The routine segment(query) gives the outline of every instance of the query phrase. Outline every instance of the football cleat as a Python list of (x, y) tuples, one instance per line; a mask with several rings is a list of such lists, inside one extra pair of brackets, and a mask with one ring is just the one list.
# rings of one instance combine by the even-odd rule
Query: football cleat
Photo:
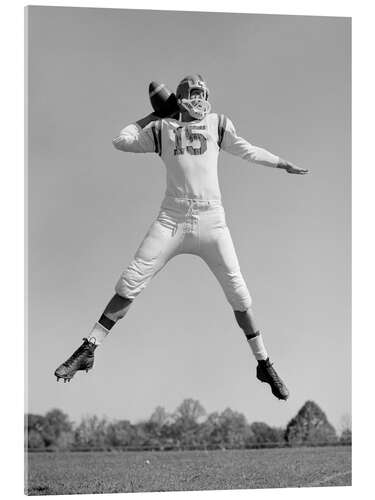
[(58, 382), (60, 378), (64, 380), (64, 383), (71, 380), (77, 371), (82, 370), (86, 371), (86, 374), (93, 367), (94, 361), (94, 352), (97, 346), (95, 343), (95, 339), (91, 339), (83, 338), (84, 341), (78, 349), (63, 363), (56, 369), (54, 373), (56, 377)]
[(265, 360), (259, 360), (258, 363), (256, 375), (258, 380), (265, 383), (268, 383), (274, 396), (281, 400), (287, 400), (289, 396), (289, 392), (284, 383), (278, 375), (276, 371), (268, 358)]

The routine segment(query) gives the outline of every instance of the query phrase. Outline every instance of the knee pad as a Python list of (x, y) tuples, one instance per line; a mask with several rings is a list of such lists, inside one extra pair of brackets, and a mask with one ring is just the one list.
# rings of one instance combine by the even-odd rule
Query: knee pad
[(243, 312), (250, 308), (252, 304), (252, 300), (244, 280), (240, 272), (227, 273), (227, 277), (225, 286), (224, 291), (228, 301), (234, 310)]
[(152, 277), (154, 273), (154, 268), (153, 263), (139, 258), (135, 258), (128, 267), (121, 275), (115, 287), (116, 293), (121, 296), (130, 300), (134, 300), (137, 295), (145, 288)]

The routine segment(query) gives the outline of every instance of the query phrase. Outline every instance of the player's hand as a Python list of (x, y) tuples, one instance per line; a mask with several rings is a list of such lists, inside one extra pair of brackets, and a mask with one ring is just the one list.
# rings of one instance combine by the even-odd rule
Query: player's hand
[(153, 112), (142, 118), (136, 121), (136, 122), (142, 129), (148, 125), (150, 123), (159, 119), (159, 118), (155, 112)]
[(149, 96), (152, 107), (154, 111), (159, 118), (174, 118), (178, 117), (180, 111), (176, 96), (165, 84), (152, 81), (149, 86)]
[(301, 175), (309, 173), (309, 170), (298, 167), (290, 162), (282, 161), (278, 167), (284, 169), (287, 173), (294, 174), (299, 174)]
[(285, 170), (286, 170), (287, 173), (294, 174), (305, 174), (309, 173), (309, 170), (298, 167), (292, 164), (288, 163), (288, 164)]

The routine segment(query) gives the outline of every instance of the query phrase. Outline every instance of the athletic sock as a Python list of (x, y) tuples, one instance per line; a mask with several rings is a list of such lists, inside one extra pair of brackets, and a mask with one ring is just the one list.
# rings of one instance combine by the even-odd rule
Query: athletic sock
[(260, 333), (257, 335), (247, 339), (250, 347), (254, 356), (258, 361), (263, 360), (267, 360), (268, 356), (266, 349), (263, 342), (262, 336)]
[(109, 318), (103, 313), (99, 319), (98, 322), (100, 324), (106, 329), (109, 331), (110, 330), (111, 330), (116, 323), (116, 321), (114, 321)]
[(101, 324), (97, 322), (95, 324), (88, 337), (88, 340), (95, 343), (95, 345), (100, 345), (109, 333), (109, 330), (108, 330), (101, 325)]

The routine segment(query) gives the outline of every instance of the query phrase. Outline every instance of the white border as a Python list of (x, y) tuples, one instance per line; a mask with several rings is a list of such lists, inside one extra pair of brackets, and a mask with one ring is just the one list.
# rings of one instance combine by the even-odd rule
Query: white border
[[(372, 294), (374, 248), (373, 237), (374, 161), (371, 149), (374, 135), (374, 76), (373, 61), (374, 31), (371, 1), (332, 1), (326, 0), (302, 1), (236, 1), (215, 3), (190, 0), (188, 4), (165, 1), (154, 2), (137, 0), (136, 8), (163, 10), (200, 10), (228, 12), (245, 12), (296, 15), (353, 16), (354, 103), (353, 170), (354, 297), (353, 303), (354, 395), (354, 486), (350, 488), (335, 488), (271, 490), (251, 490), (251, 498), (317, 498), (330, 498), (337, 496), (341, 499), (358, 497), (367, 498), (373, 489), (372, 475), (373, 417), (370, 407), (372, 400), (372, 352), (374, 332)], [(23, 126), (23, 8), (28, 2), (14, 0), (1, 3), (1, 87), (2, 105), (1, 133), (2, 143), (1, 198), (1, 267), (2, 341), (1, 345), (2, 401), (1, 424), (2, 438), (3, 480), (1, 490), (5, 498), (23, 498), (23, 361), (22, 357), (23, 305)], [(249, 490), (233, 491), (157, 494), (136, 494), (136, 499), (151, 498), (248, 498)], [(72, 1), (38, 2), (33, 5), (84, 6), (114, 8), (133, 8), (132, 3), (127, 1)], [(114, 499), (109, 494), (99, 498)], [(97, 495), (88, 495), (90, 499), (98, 499)], [(127, 494), (126, 499), (135, 497)]]

